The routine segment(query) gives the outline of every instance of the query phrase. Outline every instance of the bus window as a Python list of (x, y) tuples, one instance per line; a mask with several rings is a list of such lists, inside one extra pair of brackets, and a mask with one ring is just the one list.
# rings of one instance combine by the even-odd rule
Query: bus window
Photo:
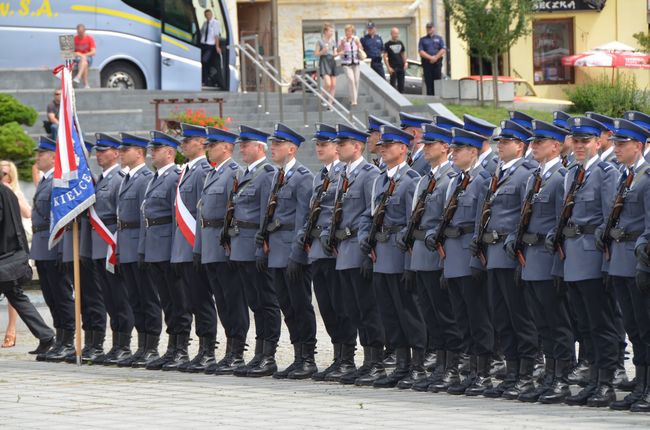
[(159, 0), (121, 0), (126, 4), (154, 18), (159, 19), (161, 18)]
[(196, 20), (193, 6), (183, 0), (162, 0), (164, 15), (164, 33), (175, 37), (189, 43), (193, 43), (193, 34), (196, 33)]

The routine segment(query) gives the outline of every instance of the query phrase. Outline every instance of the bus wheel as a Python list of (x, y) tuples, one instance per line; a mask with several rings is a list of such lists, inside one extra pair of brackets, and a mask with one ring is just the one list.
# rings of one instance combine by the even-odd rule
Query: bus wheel
[(133, 65), (133, 64), (121, 61), (117, 61), (109, 64), (101, 70), (101, 86), (107, 88), (130, 89), (146, 89), (144, 79), (141, 72), (138, 67)]

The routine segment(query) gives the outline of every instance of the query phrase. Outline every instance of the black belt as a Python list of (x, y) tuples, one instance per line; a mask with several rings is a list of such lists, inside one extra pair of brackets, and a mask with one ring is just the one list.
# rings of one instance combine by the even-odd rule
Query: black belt
[(492, 232), (487, 232), (483, 234), (482, 241), (485, 244), (495, 244), (504, 241), (508, 235), (507, 233), (499, 233), (495, 231), (490, 231)]
[(610, 236), (614, 241), (619, 242), (625, 242), (636, 241), (643, 232), (641, 231), (630, 232), (626, 232), (622, 229), (617, 228), (613, 228), (610, 232)]
[(312, 239), (316, 239), (320, 238), (321, 233), (323, 229), (323, 227), (321, 226), (315, 226), (311, 232), (311, 237)]
[(207, 219), (202, 217), (201, 220), (201, 226), (202, 228), (209, 227), (218, 228), (223, 227), (224, 223), (224, 219), (223, 218), (217, 219)]
[(281, 224), (278, 220), (274, 220), (268, 225), (267, 230), (270, 234), (271, 233), (282, 231), (293, 231), (295, 228), (294, 224)]
[(572, 238), (576, 237), (580, 235), (589, 234), (594, 234), (598, 226), (596, 225), (583, 225), (585, 226), (577, 225), (571, 225), (563, 228), (562, 234), (566, 238)]
[(415, 230), (413, 234), (413, 238), (416, 240), (424, 241), (426, 237), (426, 234), (427, 230), (421, 230), (417, 229), (419, 230)]
[(533, 233), (527, 232), (529, 233), (524, 233), (522, 237), (522, 241), (527, 245), (529, 246), (533, 246), (541, 244), (543, 244), (545, 241), (546, 236), (542, 234)]
[(129, 222), (118, 220), (117, 225), (118, 223), (118, 230), (133, 229), (140, 228), (140, 223), (139, 221)]
[(467, 234), (473, 233), (475, 228), (473, 224), (471, 225), (462, 226), (456, 227), (446, 227), (443, 233), (445, 238), (457, 238)]
[(256, 229), (260, 228), (258, 223), (242, 221), (233, 218), (232, 227), (235, 227), (243, 229)]
[(41, 225), (32, 225), (32, 233), (37, 233), (43, 231), (49, 231), (50, 226), (48, 225), (50, 224), (43, 224)]
[(117, 217), (108, 217), (104, 218), (100, 218), (104, 225), (108, 226), (109, 225), (113, 225), (117, 223)]
[(346, 227), (347, 228), (336, 230), (334, 236), (338, 241), (344, 241), (353, 237), (357, 237), (358, 230), (356, 229), (350, 229)]
[(145, 218), (145, 226), (148, 228), (153, 226), (169, 224), (173, 221), (171, 216), (165, 216), (167, 217), (149, 218)]
[(377, 241), (382, 243), (388, 241), (391, 235), (400, 232), (405, 226), (396, 225), (398, 226), (382, 226), (380, 231), (377, 232), (375, 237)]

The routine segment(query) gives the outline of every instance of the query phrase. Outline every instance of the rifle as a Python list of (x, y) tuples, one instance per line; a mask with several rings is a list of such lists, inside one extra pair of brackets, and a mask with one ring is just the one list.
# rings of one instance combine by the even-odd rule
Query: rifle
[(553, 239), (553, 245), (559, 254), (561, 259), (565, 260), (565, 255), (562, 247), (564, 239), (563, 234), (563, 230), (567, 225), (572, 213), (575, 202), (575, 195), (584, 182), (586, 172), (584, 168), (584, 164), (580, 163), (574, 179), (572, 182), (564, 201), (561, 214), (558, 221)]
[(285, 174), (284, 169), (280, 169), (274, 185), (271, 191), (265, 215), (261, 228), (261, 234), (264, 236), (263, 245), (264, 254), (268, 254), (269, 250), (269, 246), (268, 242), (269, 238), (268, 226), (274, 215), (278, 201), (278, 193), (284, 184)]
[(336, 250), (337, 242), (335, 234), (337, 229), (339, 229), (342, 218), (343, 195), (347, 192), (349, 186), (349, 182), (346, 171), (344, 171), (341, 176), (341, 186), (339, 191), (336, 196), (328, 235), (326, 239), (326, 246), (327, 248)]
[(417, 201), (407, 225), (406, 233), (404, 239), (407, 249), (411, 252), (415, 241), (414, 234), (415, 230), (419, 228), (424, 214), (426, 197), (434, 191), (437, 181), (433, 175), (429, 180), (426, 188), (419, 194)]
[(487, 262), (484, 249), (483, 238), (491, 217), (491, 209), (493, 197), (496, 192), (499, 178), (498, 177), (502, 164), (500, 162), (492, 176), (482, 207), (480, 220), (477, 233), (477, 239), (478, 251), (477, 256), (483, 266), (486, 266)]
[(540, 191), (542, 183), (542, 165), (535, 172), (533, 178), (534, 178), (532, 186), (527, 194), (521, 209), (521, 214), (520, 221), (517, 228), (514, 249), (519, 263), (523, 267), (527, 264), (523, 253), (524, 246), (523, 239), (524, 234), (527, 232), (531, 220), (533, 207), (533, 200), (536, 194)]
[(458, 199), (461, 193), (465, 191), (470, 182), (470, 177), (469, 172), (464, 172), (461, 182), (457, 185), (448, 202), (443, 212), (441, 222), (439, 225), (435, 240), (436, 248), (441, 260), (447, 256), (444, 250), (444, 244), (445, 240), (444, 231), (450, 224), (458, 206)]
[(323, 181), (322, 185), (317, 194), (312, 202), (304, 235), (304, 251), (309, 253), (311, 246), (313, 242), (312, 233), (317, 223), (321, 210), (321, 201), (330, 184), (330, 178), (328, 174)]
[(611, 244), (611, 239), (610, 232), (618, 223), (621, 213), (622, 212), (626, 194), (632, 184), (635, 175), (632, 169), (625, 181), (620, 184), (616, 193), (613, 206), (608, 217), (605, 229), (603, 233), (604, 251), (605, 256), (608, 262), (610, 259), (609, 248)]
[(396, 187), (396, 181), (391, 177), (387, 190), (383, 194), (379, 204), (377, 206), (374, 214), (370, 231), (368, 238), (371, 249), (371, 256), (373, 263), (376, 262), (376, 257), (374, 249), (377, 243), (376, 235), (382, 227), (385, 215), (386, 205), (389, 199), (393, 193)]
[(234, 197), (238, 192), (239, 184), (237, 177), (233, 177), (233, 183), (232, 190), (228, 198), (226, 206), (226, 210), (224, 218), (223, 228), (221, 232), (220, 239), (220, 245), (224, 247), (224, 248), (229, 255), (230, 249), (231, 238), (228, 230), (231, 226), (234, 215), (235, 210)]

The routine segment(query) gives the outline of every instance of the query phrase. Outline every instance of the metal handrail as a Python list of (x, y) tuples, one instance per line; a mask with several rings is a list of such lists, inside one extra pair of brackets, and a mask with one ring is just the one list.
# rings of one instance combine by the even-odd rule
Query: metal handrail
[[(335, 98), (331, 98), (331, 104), (328, 96), (327, 99), (323, 94), (324, 92), (319, 84), (310, 76), (306, 74), (301, 75), (295, 74), (296, 78), (300, 81), (304, 90), (307, 82), (316, 86), (319, 90), (319, 92), (313, 94), (317, 96), (321, 101), (328, 104), (332, 107), (332, 111), (337, 114), (351, 126), (355, 127), (365, 127), (365, 123), (352, 114), (352, 112), (346, 108)], [(309, 87), (313, 89), (310, 85)]]

